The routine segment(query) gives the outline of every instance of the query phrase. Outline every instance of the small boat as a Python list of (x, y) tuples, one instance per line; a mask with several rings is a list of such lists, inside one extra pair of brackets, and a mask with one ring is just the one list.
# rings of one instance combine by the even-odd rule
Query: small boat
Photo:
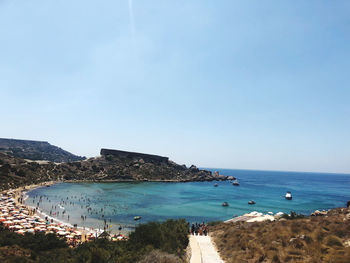
[(255, 204), (257, 203), (253, 200), (251, 200), (247, 203), (251, 205)]
[(134, 219), (136, 221), (141, 219), (141, 216), (135, 216)]
[(232, 184), (232, 185), (237, 186), (239, 186), (239, 184), (238, 180), (235, 180)]
[(215, 182), (214, 187), (218, 187), (218, 184), (216, 183)]
[(290, 200), (292, 200), (292, 196), (291, 192), (288, 191), (285, 196), (285, 199)]
[(226, 207), (230, 205), (226, 202), (223, 202), (222, 205), (224, 207)]

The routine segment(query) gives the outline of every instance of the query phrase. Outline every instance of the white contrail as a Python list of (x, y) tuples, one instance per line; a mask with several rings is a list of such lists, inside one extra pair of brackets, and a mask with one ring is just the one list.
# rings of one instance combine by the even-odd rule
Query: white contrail
[(133, 5), (132, 0), (128, 0), (129, 8), (129, 13), (130, 25), (131, 35), (134, 42), (135, 36), (135, 27), (134, 22)]

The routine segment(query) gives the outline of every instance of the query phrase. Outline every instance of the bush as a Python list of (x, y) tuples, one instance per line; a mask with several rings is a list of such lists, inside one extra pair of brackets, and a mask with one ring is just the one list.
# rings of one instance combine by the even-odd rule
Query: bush
[(141, 246), (150, 245), (156, 249), (159, 249), (165, 252), (173, 253), (183, 257), (184, 251), (188, 244), (188, 225), (184, 219), (180, 220), (171, 220), (171, 219), (161, 223), (157, 222), (153, 222), (146, 224), (142, 224), (136, 227), (135, 231), (130, 235), (130, 242), (137, 246)]
[[(0, 226), (0, 248), (8, 251), (12, 250), (14, 246), (18, 246), (19, 250), (26, 250), (30, 255), (26, 257), (16, 257), (7, 262), (43, 262), (48, 263), (53, 262), (57, 263), (64, 262), (79, 263), (100, 263), (115, 262), (122, 263), (137, 262), (142, 259), (147, 260), (151, 260), (152, 255), (160, 259), (156, 262), (173, 263), (181, 262), (181, 258), (185, 255), (185, 249), (188, 244), (188, 226), (185, 220), (168, 220), (162, 223), (155, 222), (139, 225), (131, 235), (129, 241), (112, 242), (106, 239), (99, 239), (93, 242), (85, 242), (75, 249), (71, 249), (67, 247), (67, 243), (53, 234), (46, 235), (42, 233), (20, 235)], [(0, 262), (5, 262), (10, 258), (5, 258), (0, 254)], [(143, 261), (147, 263), (152, 261)], [(158, 251), (153, 252), (156, 248)]]
[(147, 254), (141, 261), (140, 259), (139, 263), (180, 263), (183, 261), (178, 257), (177, 257), (174, 255), (159, 251), (160, 250), (154, 250)]

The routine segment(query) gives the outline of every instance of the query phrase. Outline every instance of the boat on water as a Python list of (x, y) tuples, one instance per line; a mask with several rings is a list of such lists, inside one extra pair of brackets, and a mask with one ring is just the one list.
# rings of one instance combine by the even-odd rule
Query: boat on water
[(229, 206), (228, 202), (224, 202), (223, 201), (222, 206), (225, 207)]
[(291, 192), (288, 191), (285, 196), (285, 199), (290, 200), (292, 200), (292, 196)]
[(215, 182), (214, 187), (218, 187), (218, 184), (216, 183)]
[(257, 203), (253, 200), (251, 200), (247, 203), (251, 205), (253, 205)]
[(240, 185), (238, 181), (239, 180), (235, 180), (232, 184), (232, 185), (237, 186), (239, 186)]
[(141, 219), (141, 216), (135, 216), (134, 219), (136, 221)]

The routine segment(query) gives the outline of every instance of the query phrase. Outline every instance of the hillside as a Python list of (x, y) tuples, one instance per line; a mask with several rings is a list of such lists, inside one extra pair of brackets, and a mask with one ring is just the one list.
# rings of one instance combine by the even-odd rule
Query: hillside
[(312, 216), (304, 218), (288, 219), (282, 219), (272, 222), (248, 223), (244, 222), (228, 223), (221, 223), (211, 228), (211, 233), (222, 258), (228, 263), (253, 262), (300, 262), (317, 263), (322, 262), (343, 263), (350, 262), (350, 209), (346, 208), (339, 208), (328, 211), (324, 216)]
[(21, 140), (0, 138), (0, 152), (4, 152), (11, 156), (24, 159), (35, 160), (44, 160), (61, 163), (62, 162), (70, 162), (79, 161), (85, 159), (84, 157), (77, 156), (56, 146), (49, 144), (48, 142), (42, 141)]
[(199, 181), (225, 180), (234, 178), (220, 175), (216, 173), (213, 174), (209, 171), (199, 169), (193, 165), (189, 168), (171, 161), (159, 161), (151, 159), (143, 159), (135, 156), (129, 157), (123, 157), (111, 155), (105, 155), (95, 158), (90, 158), (86, 160), (66, 163), (55, 163), (51, 162), (45, 163), (40, 163), (26, 160), (12, 156), (12, 155), (0, 152), (0, 190), (49, 181), (101, 181), (105, 182), (112, 181), (172, 181), (176, 182)]

